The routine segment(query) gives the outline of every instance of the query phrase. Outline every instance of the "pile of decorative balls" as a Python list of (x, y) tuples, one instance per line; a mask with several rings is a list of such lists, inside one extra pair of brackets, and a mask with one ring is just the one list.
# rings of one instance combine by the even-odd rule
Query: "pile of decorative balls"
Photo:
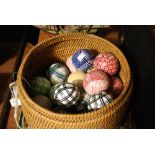
[(119, 65), (120, 67), (119, 61), (113, 53), (108, 52), (104, 52), (99, 54), (95, 57), (92, 51), (85, 49), (82, 49), (75, 51), (73, 55), (66, 60), (66, 64), (56, 63), (52, 64), (48, 68), (46, 72), (46, 77), (40, 76), (34, 77), (30, 82), (30, 93), (32, 100), (44, 108), (51, 110), (58, 113), (81, 113), (93, 110), (96, 110), (113, 102), (115, 98), (119, 96), (123, 89), (123, 83), (118, 75), (119, 69)]

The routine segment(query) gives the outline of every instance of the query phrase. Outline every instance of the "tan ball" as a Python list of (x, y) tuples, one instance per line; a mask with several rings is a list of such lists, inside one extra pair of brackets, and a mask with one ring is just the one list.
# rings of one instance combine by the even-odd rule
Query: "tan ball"
[(83, 81), (85, 77), (86, 74), (84, 72), (77, 70), (79, 71), (76, 71), (70, 74), (68, 78), (67, 82), (71, 83), (75, 85), (79, 88), (82, 88), (83, 86)]

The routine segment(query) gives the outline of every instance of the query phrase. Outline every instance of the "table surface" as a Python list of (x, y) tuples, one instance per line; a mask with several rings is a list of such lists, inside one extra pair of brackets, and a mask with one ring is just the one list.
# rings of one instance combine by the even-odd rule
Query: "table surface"
[[(4, 97), (5, 91), (8, 86), (11, 73), (17, 57), (17, 55), (15, 55), (15, 56), (9, 59), (0, 67), (0, 73), (2, 73), (3, 77), (0, 78), (0, 83), (2, 83), (2, 86), (0, 88), (0, 92), (4, 92), (2, 93), (0, 93), (0, 113), (2, 110), (2, 106), (3, 102), (2, 98)], [(5, 128), (12, 129), (17, 129), (17, 126), (14, 119), (14, 108), (11, 108), (9, 115), (8, 121), (7, 123), (7, 127)], [(110, 41), (114, 43), (115, 45), (119, 45), (119, 41), (118, 37), (119, 37), (118, 33), (115, 31), (116, 32), (112, 32), (105, 36), (103, 37)], [(38, 43), (42, 41), (48, 39), (46, 38), (52, 37), (52, 34), (47, 33), (43, 31), (40, 31), (39, 37), (38, 39)], [(132, 112), (130, 112), (124, 125), (125, 128), (132, 128), (131, 118)], [(34, 46), (32, 44), (28, 43), (26, 43), (26, 47), (25, 49), (23, 59), (25, 55), (29, 53), (30, 49)], [(0, 75), (1, 77), (1, 74)]]

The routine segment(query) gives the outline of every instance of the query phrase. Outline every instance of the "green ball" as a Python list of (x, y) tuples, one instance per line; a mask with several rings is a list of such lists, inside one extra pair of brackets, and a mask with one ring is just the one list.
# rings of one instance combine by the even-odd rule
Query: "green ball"
[(51, 109), (53, 106), (49, 98), (45, 96), (41, 95), (36, 95), (38, 96), (33, 97), (32, 100), (42, 107), (47, 109), (51, 110)]
[(30, 85), (30, 91), (32, 96), (41, 95), (46, 95), (44, 96), (48, 95), (49, 92), (51, 88), (51, 85), (50, 81), (45, 78), (45, 77), (44, 77), (39, 76), (35, 77), (31, 80)]
[(49, 97), (53, 103), (56, 102), (54, 98), (54, 94), (56, 89), (60, 84), (56, 84), (52, 86), (49, 92)]

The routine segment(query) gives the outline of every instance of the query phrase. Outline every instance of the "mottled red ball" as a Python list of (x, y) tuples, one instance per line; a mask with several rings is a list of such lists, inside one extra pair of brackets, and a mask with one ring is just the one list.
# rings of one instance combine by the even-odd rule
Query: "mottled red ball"
[(83, 87), (88, 94), (90, 95), (94, 95), (100, 93), (100, 92), (108, 89), (110, 85), (110, 81), (108, 75), (101, 70), (94, 70), (90, 72), (86, 74), (86, 75), (83, 81)]
[(119, 68), (119, 61), (115, 56), (114, 54), (109, 52), (105, 52), (105, 53), (100, 54), (95, 58), (94, 63), (93, 65), (95, 69), (100, 69), (109, 74), (109, 75), (113, 75), (117, 73)]
[(111, 84), (109, 92), (115, 97), (118, 97), (119, 95), (122, 91), (124, 86), (123, 87), (123, 82), (122, 81), (119, 77), (115, 76), (111, 76), (113, 77), (110, 77)]

